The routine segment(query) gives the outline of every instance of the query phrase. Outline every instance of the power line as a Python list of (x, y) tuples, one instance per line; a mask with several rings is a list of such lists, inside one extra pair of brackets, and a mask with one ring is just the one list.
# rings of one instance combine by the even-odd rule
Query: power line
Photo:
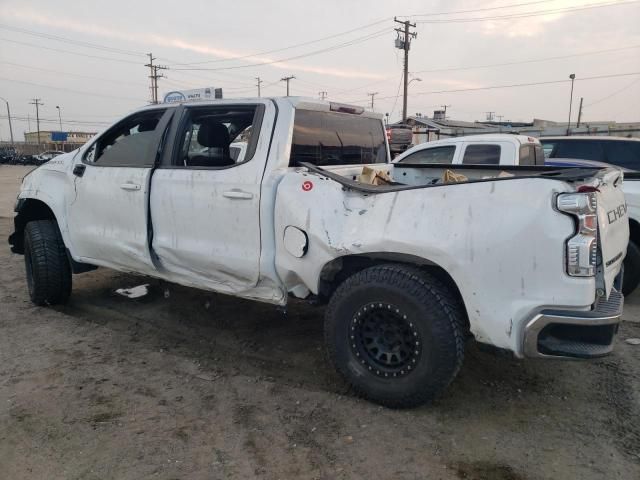
[(461, 23), (466, 23), (484, 21), (504, 20), (518, 18), (525, 18), (539, 16), (550, 15), (560, 13), (573, 13), (573, 12), (613, 6), (618, 6), (638, 3), (639, 0), (631, 0), (624, 2), (613, 2), (593, 4), (584, 6), (574, 7), (568, 7), (552, 9), (524, 12), (497, 16), (462, 18), (435, 20), (419, 20), (415, 23), (426, 24), (424, 23), (438, 24)]
[(522, 6), (526, 6), (536, 4), (547, 3), (551, 3), (557, 0), (536, 0), (538, 1), (526, 2), (522, 3), (482, 8), (467, 10), (450, 11), (446, 12), (427, 13), (421, 14), (401, 15), (398, 17), (425, 17), (447, 15), (457, 14), (472, 13), (483, 11), (498, 10), (503, 9), (514, 8)]
[(619, 47), (601, 50), (572, 54), (534, 59), (482, 65), (469, 66), (451, 67), (415, 71), (412, 73), (430, 73), (452, 71), (470, 70), (523, 64), (530, 63), (535, 63), (577, 57), (594, 55), (640, 48), (640, 45), (635, 45), (633, 46)]
[[(454, 93), (476, 91), (490, 90), (506, 88), (514, 88), (532, 86), (566, 83), (571, 80), (563, 79), (561, 80), (554, 80), (538, 82), (520, 83), (516, 84), (500, 85), (478, 87), (458, 89), (442, 90), (416, 92), (412, 94), (417, 96), (422, 95), (446, 93)], [(633, 72), (587, 77), (576, 78), (575, 81), (585, 81), (612, 78), (640, 75), (640, 71), (638, 72)], [(400, 94), (393, 96), (379, 97), (379, 100), (390, 99), (397, 99), (400, 95)], [(363, 103), (362, 101), (356, 100), (348, 101), (345, 103)]]
[(13, 66), (47, 72), (70, 76), (80, 78), (102, 81), (106, 82), (126, 85), (133, 86), (142, 86), (142, 84), (138, 84), (124, 81), (99, 77), (90, 76), (63, 71), (38, 67), (0, 60), (0, 64), (12, 65)]
[(640, 82), (640, 79), (637, 79), (632, 82), (624, 87), (604, 97), (589, 104), (585, 105), (585, 107), (589, 107), (598, 104), (623, 92), (630, 88), (639, 82)]
[(217, 71), (235, 69), (254, 67), (274, 64), (303, 58), (339, 49), (366, 41), (371, 39), (376, 38), (388, 33), (390, 29), (386, 28), (358, 38), (346, 42), (322, 49), (299, 55), (280, 59), (241, 65), (211, 68), (198, 67), (192, 68), (174, 68), (171, 70), (180, 71)]
[(106, 95), (92, 92), (71, 89), (32, 82), (12, 79), (3, 77), (0, 77), (0, 81), (6, 81), (10, 82), (23, 84), (40, 87), (56, 90), (68, 92), (81, 95), (93, 96), (121, 100), (131, 100), (137, 102), (142, 102), (141, 98), (136, 98), (117, 96)]
[(56, 35), (44, 33), (6, 25), (7, 24), (0, 24), (0, 29), (3, 29), (48, 39), (71, 44), (73, 45), (96, 49), (119, 54), (141, 57), (145, 55), (144, 53), (121, 49), (99, 44), (76, 40)]
[(131, 64), (135, 65), (139, 65), (139, 62), (121, 59), (88, 54), (50, 47), (32, 44), (32, 43), (17, 41), (4, 38), (0, 38), (1, 41), (6, 42), (28, 46), (34, 48), (41, 49), (74, 55), (90, 58), (92, 58), (109, 61)]
[(214, 63), (237, 60), (261, 56), (288, 50), (320, 42), (326, 40), (342, 36), (380, 24), (389, 21), (391, 18), (387, 18), (374, 22), (352, 29), (317, 39), (296, 44), (276, 49), (269, 50), (251, 54), (237, 56), (221, 59), (196, 62), (182, 63), (176, 63), (170, 66), (179, 66), (194, 65)]

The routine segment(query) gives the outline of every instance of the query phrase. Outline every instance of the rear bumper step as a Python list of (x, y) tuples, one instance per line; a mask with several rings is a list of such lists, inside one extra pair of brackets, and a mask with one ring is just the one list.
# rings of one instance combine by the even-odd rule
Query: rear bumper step
[(613, 288), (608, 299), (600, 299), (590, 311), (544, 310), (535, 316), (525, 327), (523, 354), (527, 357), (548, 358), (595, 358), (607, 355), (612, 352), (614, 339), (617, 332), (623, 308), (624, 296), (618, 291)]

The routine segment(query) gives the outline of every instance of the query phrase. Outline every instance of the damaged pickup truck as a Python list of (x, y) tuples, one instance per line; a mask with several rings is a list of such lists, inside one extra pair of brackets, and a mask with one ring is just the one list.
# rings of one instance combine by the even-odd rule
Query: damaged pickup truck
[[(127, 116), (79, 150), (57, 157), (25, 177), (16, 205), (15, 231), (10, 238), (13, 251), (24, 255), (30, 300), (39, 305), (62, 303), (70, 296), (72, 275), (100, 266), (151, 276), (184, 285), (285, 306), (290, 295), (326, 303), (325, 336), (330, 359), (359, 395), (389, 407), (409, 407), (428, 401), (445, 389), (461, 368), (467, 338), (513, 352), (517, 357), (560, 358), (593, 358), (610, 353), (622, 310), (620, 275), (629, 235), (622, 185), (623, 173), (616, 169), (511, 169), (511, 174), (501, 173), (504, 167), (456, 166), (453, 173), (438, 165), (391, 164), (382, 118), (358, 107), (291, 97), (202, 102), (148, 106)], [(246, 143), (243, 155), (231, 155), (230, 143)]]

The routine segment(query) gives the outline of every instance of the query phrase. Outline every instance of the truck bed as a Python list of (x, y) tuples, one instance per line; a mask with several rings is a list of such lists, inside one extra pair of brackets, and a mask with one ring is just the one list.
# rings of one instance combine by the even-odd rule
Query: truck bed
[[(392, 183), (377, 185), (359, 182), (358, 178), (363, 169), (363, 165), (350, 165), (335, 167), (318, 167), (309, 163), (299, 164), (313, 172), (320, 174), (338, 182), (346, 187), (366, 193), (379, 193), (421, 188), (432, 188), (482, 182), (506, 181), (527, 178), (536, 178), (555, 179), (567, 182), (575, 182), (594, 177), (600, 168), (570, 168), (539, 166), (524, 167), (520, 166), (481, 165), (417, 164), (397, 163), (393, 164), (375, 164), (366, 166), (380, 172), (387, 172), (392, 179)], [(443, 180), (444, 175), (447, 170), (467, 177), (467, 181), (449, 182)]]

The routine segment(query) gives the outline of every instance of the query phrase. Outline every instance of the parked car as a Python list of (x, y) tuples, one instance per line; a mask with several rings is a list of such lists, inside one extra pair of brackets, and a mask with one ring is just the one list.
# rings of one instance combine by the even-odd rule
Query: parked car
[(551, 158), (568, 158), (597, 161), (632, 170), (640, 170), (640, 139), (617, 137), (591, 136), (567, 136), (563, 137), (546, 137), (540, 138), (546, 157)]
[(429, 142), (417, 145), (397, 157), (394, 161), (395, 163), (446, 164), (458, 165), (462, 164), (487, 165), (524, 165), (528, 166), (539, 165), (544, 165), (544, 155), (540, 143), (536, 138), (527, 136), (506, 134), (483, 134), (457, 137)]
[(39, 154), (33, 156), (33, 157), (37, 162), (42, 163), (46, 162), (64, 153), (65, 152), (59, 151), (46, 151)]
[(389, 147), (392, 157), (405, 151), (412, 146), (413, 135), (411, 126), (402, 124), (397, 124), (393, 125), (387, 125), (386, 131)]
[[(330, 359), (358, 394), (389, 407), (408, 407), (426, 402), (444, 390), (462, 365), (467, 337), (511, 352), (519, 357), (554, 358), (594, 358), (610, 353), (622, 310), (620, 271), (629, 236), (619, 169), (567, 169), (558, 173), (522, 168), (508, 177), (499, 176), (502, 166), (457, 165), (469, 180), (448, 182), (446, 166), (391, 162), (382, 118), (359, 107), (294, 97), (223, 100), (149, 106), (131, 113), (75, 152), (61, 155), (25, 176), (15, 207), (14, 231), (9, 239), (13, 252), (24, 255), (29, 296), (37, 306), (64, 303), (71, 293), (72, 275), (101, 266), (156, 277), (171, 282), (284, 306), (290, 296), (327, 303), (324, 331)], [(253, 124), (244, 158), (233, 161), (229, 146)], [(215, 149), (216, 155), (202, 155), (202, 148)]]

